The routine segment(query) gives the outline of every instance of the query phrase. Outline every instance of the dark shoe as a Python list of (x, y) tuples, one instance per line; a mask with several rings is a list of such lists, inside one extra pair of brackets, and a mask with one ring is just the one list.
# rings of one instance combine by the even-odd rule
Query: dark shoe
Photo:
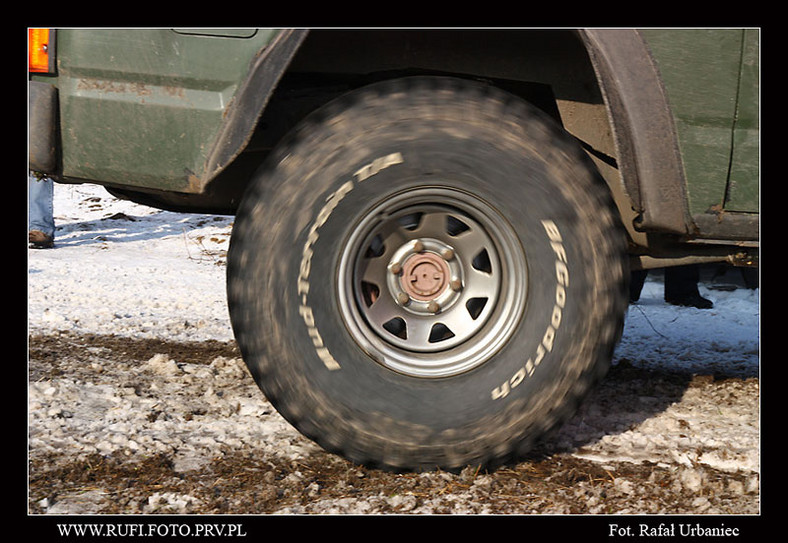
[(34, 230), (29, 232), (29, 247), (35, 249), (46, 249), (54, 247), (54, 241), (53, 237), (46, 234), (38, 230)]
[(688, 307), (694, 307), (700, 309), (709, 309), (713, 307), (713, 304), (710, 300), (706, 299), (699, 295), (694, 294), (672, 297), (665, 297), (666, 302), (672, 305)]

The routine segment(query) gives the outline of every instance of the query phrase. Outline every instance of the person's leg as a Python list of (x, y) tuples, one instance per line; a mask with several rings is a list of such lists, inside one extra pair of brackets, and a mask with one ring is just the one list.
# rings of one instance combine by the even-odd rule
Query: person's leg
[(665, 301), (673, 305), (688, 306), (704, 309), (713, 307), (713, 302), (700, 296), (698, 289), (699, 273), (699, 269), (696, 264), (687, 266), (670, 267), (665, 269)]
[(630, 303), (638, 301), (648, 273), (648, 270), (635, 270), (631, 272), (630, 285), (630, 295), (629, 299)]
[(30, 174), (29, 179), (29, 239), (31, 246), (40, 247), (47, 247), (52, 246), (55, 230), (53, 210), (54, 182), (48, 178), (39, 179)]
[(743, 280), (747, 289), (755, 289), (759, 288), (759, 275), (758, 268), (753, 268), (742, 267), (740, 270)]

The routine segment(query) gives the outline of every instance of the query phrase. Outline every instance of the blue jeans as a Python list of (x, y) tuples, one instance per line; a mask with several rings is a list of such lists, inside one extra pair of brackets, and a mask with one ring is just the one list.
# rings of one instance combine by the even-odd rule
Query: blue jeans
[(49, 236), (54, 237), (55, 227), (53, 215), (53, 207), (54, 185), (53, 181), (49, 178), (37, 179), (34, 175), (29, 175), (29, 231), (36, 230), (40, 230)]

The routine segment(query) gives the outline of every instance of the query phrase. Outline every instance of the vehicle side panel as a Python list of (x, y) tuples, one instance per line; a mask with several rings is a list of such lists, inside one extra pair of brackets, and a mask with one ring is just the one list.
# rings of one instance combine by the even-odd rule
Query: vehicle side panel
[(227, 108), (248, 71), (252, 61), (277, 33), (273, 30), (232, 31), (224, 35), (165, 29), (135, 30), (76, 30), (60, 29), (58, 33), (58, 82), (61, 107), (62, 134), (63, 178), (98, 180), (106, 183), (186, 192), (202, 175), (207, 157), (213, 147)]
[(742, 67), (739, 90), (737, 115), (734, 132), (734, 144), (732, 166), (729, 185), (724, 206), (726, 211), (749, 212), (759, 212), (759, 162), (760, 158), (759, 115), (759, 33), (755, 30), (745, 30), (742, 59)]
[[(753, 133), (744, 121), (740, 127), (738, 140), (743, 149), (734, 148), (734, 125), (737, 114), (737, 102), (749, 111), (755, 106), (755, 119), (757, 123), (757, 100), (753, 105), (753, 90), (751, 78), (740, 88), (741, 61), (745, 31), (741, 29), (685, 30), (648, 30), (641, 31), (648, 44), (660, 70), (676, 124), (686, 179), (690, 214), (694, 216), (722, 209), (726, 194), (732, 157), (736, 158), (735, 171), (757, 176), (757, 162), (751, 161), (752, 139)], [(757, 50), (751, 46), (748, 55), (757, 67)], [(738, 160), (747, 158), (747, 164)], [(748, 210), (757, 212), (757, 206)]]

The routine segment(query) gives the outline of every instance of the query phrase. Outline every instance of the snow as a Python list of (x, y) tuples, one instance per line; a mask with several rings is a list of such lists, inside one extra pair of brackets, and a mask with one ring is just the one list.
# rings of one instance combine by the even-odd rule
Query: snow
[(30, 332), (60, 330), (121, 335), (139, 338), (165, 337), (174, 341), (231, 340), (232, 336), (226, 305), (224, 256), (229, 244), (232, 221), (231, 217), (166, 212), (114, 198), (104, 188), (91, 185), (56, 185), (54, 205), (57, 230), (55, 250), (34, 250), (29, 252), (28, 313)]
[[(226, 305), (225, 282), (225, 258), (232, 228), (232, 217), (165, 212), (112, 197), (104, 188), (90, 185), (57, 185), (55, 191), (56, 249), (28, 251), (28, 325), (30, 334), (64, 331), (180, 341), (229, 340), (233, 339)], [(661, 276), (652, 272), (646, 282), (639, 303), (629, 306), (624, 334), (615, 354), (616, 362), (626, 360), (644, 367), (690, 374), (751, 378), (759, 376), (759, 289), (718, 290), (709, 281), (701, 284), (701, 294), (715, 302), (712, 310), (678, 308), (663, 303)], [(703, 444), (708, 452), (702, 462), (721, 470), (759, 470), (759, 415), (757, 406), (738, 414), (713, 398), (701, 398), (698, 389), (688, 388), (682, 401), (666, 407), (658, 414), (638, 422), (634, 429), (606, 434), (578, 455), (601, 461), (648, 459), (688, 466), (697, 460), (685, 455)], [(572, 421), (573, 431), (593, 428), (592, 413), (588, 412)], [(692, 426), (698, 443), (688, 441), (675, 430), (680, 423)], [(723, 433), (728, 445), (719, 445)], [(653, 401), (645, 395), (639, 401)], [(604, 413), (596, 418), (604, 423)]]
[[(646, 282), (638, 303), (630, 306), (623, 337), (615, 356), (639, 360), (640, 364), (674, 367), (679, 371), (695, 373), (717, 373), (744, 377), (758, 375), (759, 361), (759, 289), (738, 288), (732, 291), (712, 290), (702, 282), (699, 286), (701, 295), (714, 301), (713, 309), (676, 308), (663, 302), (663, 284), (658, 276)], [(735, 269), (727, 275), (735, 275)]]
[[(31, 331), (64, 330), (146, 337), (167, 337), (175, 341), (230, 340), (232, 336), (226, 305), (224, 256), (231, 236), (232, 217), (165, 212), (112, 197), (104, 188), (91, 185), (55, 185), (56, 250), (29, 251), (29, 326)], [(757, 373), (759, 358), (759, 290), (740, 288), (731, 291), (713, 290), (701, 284), (701, 293), (715, 302), (713, 310), (680, 309), (663, 303), (661, 277), (653, 272), (644, 286), (640, 301), (628, 310), (625, 332), (615, 356), (661, 365), (672, 364), (683, 370), (697, 372), (711, 369), (735, 375)]]

